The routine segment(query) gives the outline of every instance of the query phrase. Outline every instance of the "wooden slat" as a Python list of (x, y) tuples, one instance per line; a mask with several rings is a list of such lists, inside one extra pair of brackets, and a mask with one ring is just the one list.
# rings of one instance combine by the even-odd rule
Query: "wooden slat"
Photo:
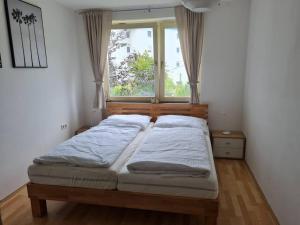
[(205, 119), (208, 119), (208, 104), (199, 104), (177, 103), (161, 103), (157, 104), (145, 103), (128, 103), (112, 102), (108, 102), (106, 112), (107, 115), (120, 114), (139, 114), (148, 115), (152, 117), (154, 122), (158, 116), (163, 115), (183, 115), (192, 116)]
[[(36, 199), (42, 199), (75, 202), (118, 207), (131, 208), (160, 211), (169, 212), (181, 213), (195, 215), (212, 216), (216, 217), (218, 213), (218, 199), (214, 200), (197, 198), (179, 197), (174, 196), (150, 194), (111, 190), (92, 189), (88, 188), (69, 187), (50, 185), (33, 184), (29, 183), (27, 186), (28, 192), (28, 196), (36, 202)], [(36, 215), (43, 210), (35, 210), (38, 212)]]

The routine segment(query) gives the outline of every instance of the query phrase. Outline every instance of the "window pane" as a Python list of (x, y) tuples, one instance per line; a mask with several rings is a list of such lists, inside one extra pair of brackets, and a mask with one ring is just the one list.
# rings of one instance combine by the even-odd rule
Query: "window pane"
[(153, 33), (153, 28), (136, 28), (132, 29), (113, 29), (111, 32), (110, 44), (108, 53), (109, 69), (109, 88), (110, 96), (115, 97), (126, 96), (135, 97), (152, 97), (155, 95), (154, 90), (154, 73), (155, 75), (153, 38), (151, 34)]
[(177, 28), (165, 28), (164, 33), (165, 31), (165, 39), (164, 43), (165, 49), (165, 68), (164, 85), (164, 89), (165, 97), (190, 97), (190, 88), (188, 82), (188, 77), (185, 68), (181, 51)]

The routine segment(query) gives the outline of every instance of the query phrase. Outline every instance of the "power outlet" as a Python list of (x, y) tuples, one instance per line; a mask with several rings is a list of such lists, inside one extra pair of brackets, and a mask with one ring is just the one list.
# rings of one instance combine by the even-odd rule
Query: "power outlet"
[(61, 127), (61, 130), (63, 130), (67, 128), (69, 126), (67, 124), (63, 124), (59, 127)]

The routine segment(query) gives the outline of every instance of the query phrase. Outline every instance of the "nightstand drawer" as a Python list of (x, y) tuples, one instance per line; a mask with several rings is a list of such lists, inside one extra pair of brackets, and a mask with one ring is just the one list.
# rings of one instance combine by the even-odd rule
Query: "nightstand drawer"
[(214, 147), (231, 148), (243, 148), (244, 144), (244, 140), (242, 139), (238, 139), (222, 138), (214, 138), (213, 143)]
[(231, 158), (242, 159), (243, 157), (243, 148), (234, 148), (218, 147), (214, 147), (213, 152), (213, 153), (215, 157), (226, 158)]

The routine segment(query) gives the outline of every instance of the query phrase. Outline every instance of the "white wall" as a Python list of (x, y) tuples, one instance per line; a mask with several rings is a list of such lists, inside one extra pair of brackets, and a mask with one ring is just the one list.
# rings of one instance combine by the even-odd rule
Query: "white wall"
[(121, 21), (119, 22), (126, 20), (124, 21), (131, 20), (146, 20), (144, 19), (151, 20), (155, 20), (158, 18), (173, 19), (174, 17), (174, 10), (171, 6), (170, 8), (155, 9), (151, 9), (150, 12), (147, 10), (135, 10), (134, 12), (132, 11), (119, 11), (113, 12), (113, 20), (116, 21)]
[[(213, 129), (219, 128), (226, 129), (241, 129), (242, 118), (243, 92), (244, 79), (246, 60), (250, 0), (232, 0), (231, 2), (220, 6), (214, 6), (211, 11), (205, 14), (205, 30), (202, 67), (201, 102), (205, 103), (209, 103), (209, 109), (210, 127)], [(85, 77), (84, 82), (86, 121), (89, 124), (96, 124), (100, 119), (100, 113), (92, 108), (94, 92), (94, 86), (92, 73), (88, 59), (88, 54), (86, 41), (82, 19), (78, 17), (80, 25), (79, 28), (81, 47), (82, 70)], [(147, 18), (167, 18), (174, 17), (174, 11), (169, 9), (163, 10), (154, 10), (150, 13), (140, 11), (136, 13), (130, 12), (120, 12), (112, 14), (114, 20), (123, 20)]]
[[(57, 144), (72, 135), (75, 129), (83, 124), (81, 78), (79, 63), (79, 56), (77, 34), (76, 15), (71, 11), (58, 4), (48, 0), (35, 0), (30, 2), (42, 7), (49, 69), (12, 69), (9, 44), (3, 0), (0, 0), (0, 50), (4, 69), (0, 69), (0, 200), (7, 195), (19, 187), (27, 182), (27, 168), (34, 157), (44, 153)], [(68, 126), (66, 130), (60, 131), (60, 125), (67, 122)]]
[(240, 130), (242, 123), (242, 112), (244, 85), (244, 79), (246, 64), (247, 47), (249, 18), (250, 0), (233, 0), (220, 7), (218, 6), (213, 7), (212, 10), (205, 15), (205, 32), (203, 48), (201, 93), (200, 98), (201, 102), (209, 103), (209, 123), (211, 129), (227, 129)]
[(299, 224), (300, 218), (300, 165), (299, 161), (300, 155), (300, 72), (300, 0), (252, 0), (249, 36), (247, 68), (245, 86), (244, 111), (244, 130), (247, 136), (247, 161), (278, 219), (281, 225), (292, 225)]

